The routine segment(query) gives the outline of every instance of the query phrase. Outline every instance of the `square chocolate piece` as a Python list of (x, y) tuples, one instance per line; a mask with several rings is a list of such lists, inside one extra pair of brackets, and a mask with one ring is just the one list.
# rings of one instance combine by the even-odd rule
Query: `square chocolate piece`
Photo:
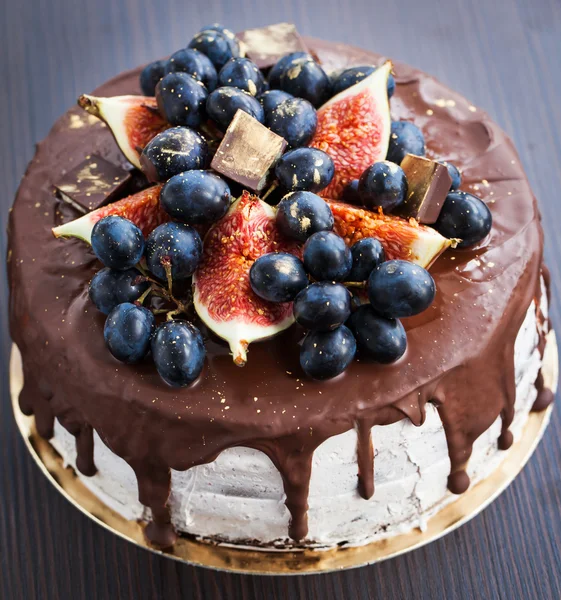
[(434, 224), (437, 220), (444, 202), (452, 184), (452, 180), (445, 165), (429, 159), (407, 153), (400, 165), (404, 171), (408, 182), (408, 189), (405, 201), (392, 213), (404, 217), (413, 217), (423, 224)]
[(287, 144), (284, 139), (271, 131), (250, 115), (239, 108), (230, 124), (212, 160), (211, 168), (223, 175), (239, 183), (247, 189), (258, 192), (266, 185), (269, 172), (283, 152)]
[(271, 67), (283, 56), (290, 53), (299, 51), (308, 52), (308, 48), (299, 34), (294, 24), (288, 23), (278, 23), (266, 27), (247, 30), (237, 36), (243, 43), (245, 50), (246, 56), (256, 64), (259, 68), (264, 69)]
[(60, 199), (70, 204), (83, 213), (91, 211), (110, 201), (117, 193), (121, 189), (128, 184), (131, 176), (129, 172), (115, 165), (96, 155), (87, 156), (84, 161), (68, 172), (63, 177), (55, 186), (56, 194)]

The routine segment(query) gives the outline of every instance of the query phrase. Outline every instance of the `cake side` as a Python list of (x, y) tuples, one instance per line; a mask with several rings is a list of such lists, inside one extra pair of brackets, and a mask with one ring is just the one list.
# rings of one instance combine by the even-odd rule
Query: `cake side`
[[(170, 468), (179, 472), (213, 460), (224, 449), (241, 445), (263, 451), (279, 471), (295, 531), (305, 531), (308, 484), (315, 450), (328, 439), (353, 430), (369, 431), (375, 425), (390, 425), (407, 418), (417, 426), (424, 422), (427, 401), (436, 403), (444, 425), (451, 462), (450, 490), (459, 493), (469, 485), (465, 470), (473, 442), (502, 415), (501, 446), (509, 446), (515, 394), (514, 342), (533, 298), (538, 298), (542, 243), (537, 207), (510, 142), (488, 117), (433, 79), (410, 68), (397, 65), (398, 90), (392, 105), (393, 118), (411, 119), (425, 131), (429, 155), (453, 161), (462, 169), (467, 189), (476, 191), (490, 204), (495, 226), (485, 247), (445, 254), (432, 270), (438, 289), (437, 301), (426, 314), (406, 320), (409, 342), (408, 354), (397, 364), (385, 367), (356, 362), (342, 378), (324, 384), (301, 380), (296, 358), (285, 351), (301, 335), (294, 328), (275, 339), (254, 346), (243, 375), (232, 365), (227, 348), (211, 339), (208, 343), (208, 363), (202, 379), (193, 389), (179, 392), (164, 387), (148, 368), (121, 365), (108, 356), (101, 340), (102, 319), (87, 303), (87, 284), (95, 269), (95, 257), (77, 241), (67, 242), (64, 247), (51, 237), (50, 228), (63, 218), (49, 191), (56, 177), (93, 151), (118, 164), (123, 162), (104, 126), (73, 110), (64, 117), (40, 146), (19, 191), (10, 224), (11, 330), (23, 356), (25, 385), (21, 398), (22, 411), (35, 414), (40, 434), (50, 438), (55, 415), (77, 439), (79, 470), (91, 474), (93, 468), (93, 429), (117, 455), (126, 458), (137, 476), (142, 503), (152, 508), (157, 526), (164, 530), (170, 520), (166, 507), (171, 481)], [(378, 56), (340, 45), (315, 42), (311, 43), (328, 68), (381, 60)], [(105, 95), (138, 93), (137, 71), (117, 78), (98, 91)], [(370, 445), (368, 437), (361, 436), (361, 446)], [(278, 506), (288, 522), (284, 506)]]

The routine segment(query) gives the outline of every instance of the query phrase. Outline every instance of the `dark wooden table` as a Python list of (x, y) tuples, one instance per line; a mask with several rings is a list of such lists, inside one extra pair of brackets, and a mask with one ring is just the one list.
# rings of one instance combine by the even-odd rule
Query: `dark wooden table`
[[(561, 197), (561, 3), (557, 0), (409, 0), (378, 2), (366, 0), (241, 0), (237, 3), (224, 0), (0, 0), (0, 180), (2, 187), (0, 244), (4, 253), (6, 219), (16, 188), (34, 151), (34, 143), (45, 136), (54, 120), (72, 104), (80, 93), (90, 90), (114, 74), (183, 47), (199, 27), (217, 20), (236, 30), (284, 20), (295, 21), (303, 33), (358, 45), (415, 65), (435, 75), (489, 112), (513, 137), (541, 205), (547, 242), (546, 253), (553, 279), (553, 319), (560, 324), (561, 258), (560, 216)], [(26, 451), (13, 422), (8, 393), (8, 358), (10, 346), (6, 310), (1, 311), (2, 400), (0, 404), (0, 596), (2, 600), (63, 599), (251, 599), (339, 599), (410, 598), (561, 599), (561, 411), (558, 405), (541, 446), (514, 484), (483, 514), (444, 539), (398, 559), (368, 568), (322, 576), (283, 578), (254, 577), (215, 573), (164, 560), (114, 537), (69, 506), (41, 475)], [(4, 308), (8, 303), (3, 263), (0, 299)]]

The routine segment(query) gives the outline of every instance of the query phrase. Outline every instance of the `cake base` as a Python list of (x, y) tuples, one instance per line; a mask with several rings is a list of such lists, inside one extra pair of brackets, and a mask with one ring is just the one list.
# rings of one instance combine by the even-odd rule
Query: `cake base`
[[(20, 353), (14, 344), (10, 362), (10, 390), (16, 422), (31, 455), (43, 473), (60, 493), (71, 503), (94, 521), (115, 534), (141, 547), (170, 558), (193, 565), (231, 572), (267, 575), (314, 574), (368, 565), (391, 558), (418, 548), (449, 533), (474, 517), (493, 501), (513, 480), (522, 469), (536, 448), (550, 420), (552, 405), (542, 412), (530, 414), (521, 437), (511, 448), (498, 468), (488, 477), (446, 506), (429, 520), (425, 531), (416, 530), (363, 546), (322, 551), (304, 550), (283, 552), (216, 545), (180, 536), (172, 551), (163, 552), (147, 544), (143, 532), (144, 524), (125, 519), (107, 506), (85, 486), (72, 468), (64, 466), (62, 459), (49, 442), (37, 434), (33, 417), (24, 416), (19, 407), (18, 397), (23, 384), (23, 376)], [(552, 329), (547, 336), (542, 369), (545, 387), (555, 392), (558, 384), (558, 353), (555, 333)]]

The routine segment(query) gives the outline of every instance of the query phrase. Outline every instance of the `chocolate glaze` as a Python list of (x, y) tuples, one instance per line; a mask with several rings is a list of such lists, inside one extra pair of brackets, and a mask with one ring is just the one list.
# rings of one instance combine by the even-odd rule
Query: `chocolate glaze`
[[(146, 529), (148, 539), (165, 548), (175, 540), (166, 504), (170, 487), (170, 468), (182, 470), (211, 461), (225, 448), (239, 446), (255, 447), (268, 455), (281, 473), (291, 517), (289, 536), (297, 541), (307, 537), (307, 497), (313, 451), (327, 438), (357, 427), (360, 491), (367, 498), (373, 491), (373, 456), (369, 428), (407, 418), (417, 426), (424, 422), (426, 402), (436, 403), (444, 426), (451, 460), (450, 491), (461, 494), (470, 485), (465, 469), (475, 439), (501, 415), (504, 423), (499, 446), (507, 447), (515, 397), (514, 368), (514, 342), (530, 303), (539, 298), (542, 257), (542, 231), (537, 206), (510, 139), (482, 112), (429, 76), (402, 64), (395, 67), (398, 85), (392, 104), (392, 118), (412, 120), (424, 130), (429, 157), (453, 162), (463, 171), (464, 189), (481, 196), (494, 216), (492, 233), (481, 247), (463, 251), (448, 251), (431, 269), (438, 289), (435, 302), (424, 314), (404, 320), (408, 335), (408, 353), (389, 367), (355, 361), (344, 374), (328, 382), (307, 381), (299, 368), (297, 342), (303, 333), (295, 326), (273, 340), (251, 345), (248, 364), (242, 371), (232, 363), (227, 346), (210, 337), (207, 341), (208, 359), (200, 380), (188, 390), (166, 388), (150, 361), (135, 367), (116, 362), (105, 348), (102, 333), (104, 318), (87, 299), (87, 283), (100, 266), (87, 246), (78, 240), (55, 240), (50, 231), (70, 209), (57, 204), (50, 193), (54, 181), (93, 152), (119, 165), (125, 162), (106, 127), (75, 107), (59, 120), (30, 163), (11, 214), (9, 256), (11, 333), (23, 356), (25, 384), (19, 401), (25, 414), (35, 414), (40, 435), (52, 437), (54, 415), (77, 436), (78, 466), (86, 475), (94, 472), (91, 437), (93, 428), (116, 454), (125, 459), (137, 473), (140, 501), (152, 509), (153, 521)], [(347, 46), (308, 39), (328, 70), (355, 64), (381, 63), (382, 57)], [(114, 78), (94, 93), (105, 96), (139, 92), (137, 69)]]

